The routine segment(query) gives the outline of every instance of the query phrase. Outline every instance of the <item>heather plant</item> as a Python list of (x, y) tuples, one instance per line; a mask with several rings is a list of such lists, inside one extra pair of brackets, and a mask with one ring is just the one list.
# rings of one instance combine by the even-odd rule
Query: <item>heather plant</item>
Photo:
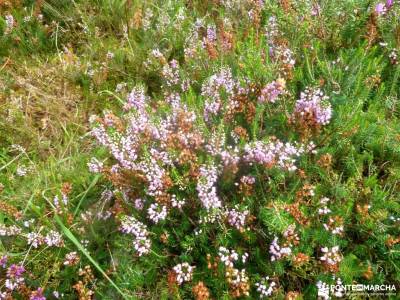
[(386, 298), (396, 299), (399, 289), (400, 210), (399, 197), (400, 163), (399, 82), (400, 4), (396, 1), (265, 1), (261, 0), (177, 1), (116, 1), (110, 0), (70, 1), (0, 1), (0, 102), (0, 163), (0, 299), (332, 299), (349, 297), (344, 285), (390, 285)]

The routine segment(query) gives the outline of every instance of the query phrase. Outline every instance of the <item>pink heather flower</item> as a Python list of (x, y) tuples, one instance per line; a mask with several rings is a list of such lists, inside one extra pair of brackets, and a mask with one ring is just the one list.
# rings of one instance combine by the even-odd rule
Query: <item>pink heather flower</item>
[(43, 290), (40, 286), (36, 291), (33, 291), (29, 299), (32, 300), (46, 300), (46, 299), (43, 295)]
[(165, 220), (167, 216), (167, 210), (166, 206), (158, 204), (159, 203), (154, 203), (152, 204), (151, 204), (147, 211), (149, 219), (155, 223), (156, 224), (163, 220)]
[(284, 143), (278, 140), (269, 142), (258, 141), (248, 144), (246, 144), (244, 148), (245, 152), (243, 159), (250, 164), (256, 163), (264, 165), (268, 167), (272, 167), (277, 166), (281, 168), (289, 171), (293, 171), (297, 169), (297, 168), (294, 164), (296, 160), (294, 159), (299, 156), (303, 153), (303, 149), (295, 147), (295, 146), (289, 143)]
[(297, 118), (308, 120), (311, 118), (312, 121), (320, 125), (326, 125), (329, 123), (332, 116), (332, 112), (331, 105), (328, 101), (329, 98), (318, 88), (316, 89), (306, 88), (306, 90), (300, 94), (300, 98), (296, 102), (295, 109), (294, 113)]
[(132, 216), (125, 216), (122, 220), (120, 230), (125, 233), (130, 234), (134, 237), (133, 244), (134, 248), (140, 257), (141, 255), (149, 253), (151, 246), (151, 241), (148, 236), (149, 234), (146, 225), (145, 225), (137, 220)]
[(127, 102), (124, 107), (125, 110), (129, 110), (129, 109), (133, 108), (140, 112), (143, 112), (145, 108), (146, 101), (148, 100), (147, 95), (146, 97), (144, 89), (141, 85), (137, 87), (133, 88), (131, 92), (128, 96)]
[(198, 180), (197, 187), (198, 196), (204, 208), (208, 210), (216, 208), (221, 208), (222, 204), (216, 192), (216, 187), (215, 185), (218, 179), (217, 168), (211, 165), (212, 166), (200, 166), (200, 176)]
[(271, 261), (275, 261), (280, 259), (292, 253), (292, 251), (290, 247), (281, 247), (278, 243), (278, 239), (275, 235), (275, 237), (272, 243), (271, 243), (269, 252), (271, 255)]
[(234, 91), (237, 86), (237, 82), (233, 79), (231, 71), (229, 68), (223, 68), (220, 72), (211, 76), (202, 86), (202, 96), (205, 97), (204, 117), (206, 121), (209, 121), (213, 115), (217, 115), (223, 107), (223, 100), (221, 96), (221, 92), (224, 91), (228, 97), (234, 96)]
[(142, 210), (144, 207), (144, 200), (140, 198), (139, 198), (134, 201), (134, 205), (137, 210)]
[(6, 255), (4, 255), (0, 257), (0, 265), (2, 268), (6, 268), (7, 260), (8, 262), (8, 256)]
[(247, 175), (243, 176), (242, 176), (240, 180), (241, 183), (249, 185), (253, 185), (254, 184), (256, 180), (255, 177), (251, 176), (245, 176)]
[(162, 71), (162, 75), (163, 77), (166, 81), (167, 86), (173, 86), (179, 84), (180, 80), (179, 69), (179, 65), (177, 61), (176, 60), (172, 60), (169, 64), (165, 64), (163, 67)]
[(315, 3), (312, 7), (311, 14), (312, 16), (316, 16), (320, 14), (321, 10), (321, 8), (319, 4), (317, 3)]
[(387, 8), (391, 8), (393, 6), (394, 2), (393, 0), (387, 0), (386, 2), (386, 6)]
[(235, 228), (239, 230), (243, 230), (246, 224), (246, 219), (249, 214), (249, 211), (247, 210), (243, 211), (239, 211), (237, 205), (236, 207), (230, 210), (228, 210), (227, 215), (227, 220), (229, 224), (230, 225)]
[(284, 93), (285, 89), (285, 81), (282, 79), (276, 79), (278, 80), (272, 82), (268, 84), (261, 90), (261, 94), (258, 99), (259, 102), (262, 103), (268, 102), (275, 103), (276, 99), (282, 94)]
[(380, 2), (381, 3), (378, 3), (375, 7), (375, 11), (378, 15), (382, 15), (386, 13), (386, 9), (385, 4)]
[(24, 283), (24, 279), (21, 275), (25, 272), (25, 268), (21, 265), (12, 264), (7, 270), (6, 276), (7, 278), (5, 282), (5, 285), (8, 290), (14, 290)]

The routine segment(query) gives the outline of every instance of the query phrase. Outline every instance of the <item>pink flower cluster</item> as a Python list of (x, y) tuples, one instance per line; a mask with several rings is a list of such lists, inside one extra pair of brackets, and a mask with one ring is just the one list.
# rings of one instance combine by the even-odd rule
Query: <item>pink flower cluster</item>
[(197, 188), (198, 196), (204, 208), (208, 210), (218, 208), (222, 206), (221, 200), (219, 198), (217, 194), (215, 185), (218, 179), (218, 173), (216, 167), (212, 165), (208, 166), (204, 165), (204, 166), (200, 167), (200, 177), (197, 184)]
[(267, 84), (261, 91), (261, 93), (258, 99), (260, 103), (270, 102), (271, 103), (275, 103), (278, 97), (283, 94), (285, 93), (285, 81), (282, 79), (277, 79), (277, 80)]
[(251, 164), (255, 163), (264, 165), (270, 167), (278, 166), (279, 167), (287, 170), (292, 171), (296, 170), (295, 162), (296, 162), (295, 158), (301, 155), (304, 151), (302, 147), (296, 147), (289, 143), (284, 143), (278, 140), (268, 142), (258, 141), (250, 144), (246, 144), (244, 149), (245, 151), (244, 160)]
[(286, 256), (290, 255), (292, 252), (291, 248), (289, 247), (283, 247), (278, 244), (278, 237), (275, 237), (271, 244), (269, 248), (269, 252), (271, 255), (271, 261), (274, 261), (279, 260)]
[(220, 112), (223, 107), (223, 92), (228, 98), (228, 100), (233, 96), (238, 85), (237, 81), (233, 79), (233, 77), (230, 68), (223, 68), (220, 72), (211, 76), (202, 86), (202, 90), (201, 94), (205, 99), (204, 113), (204, 117), (206, 121), (210, 121), (211, 117), (216, 115)]
[(7, 270), (6, 274), (6, 278), (5, 285), (7, 289), (12, 291), (16, 289), (21, 286), (24, 282), (23, 273), (25, 272), (25, 268), (21, 265), (12, 264)]
[(246, 225), (246, 218), (248, 217), (249, 213), (249, 211), (248, 210), (240, 211), (237, 206), (236, 207), (227, 211), (227, 222), (233, 227), (239, 230), (244, 230), (244, 229)]
[(302, 119), (306, 121), (311, 121), (317, 124), (322, 125), (327, 125), (332, 117), (332, 111), (330, 103), (328, 101), (329, 98), (318, 88), (314, 89), (306, 88), (306, 90), (300, 94), (300, 98), (296, 102), (294, 113), (296, 117)]
[(151, 240), (149, 238), (149, 233), (146, 226), (142, 223), (138, 221), (135, 217), (131, 216), (125, 216), (122, 220), (120, 227), (120, 231), (124, 233), (130, 234), (134, 236), (134, 242), (133, 240), (134, 249), (137, 251), (139, 256), (146, 254), (150, 251), (151, 244)]

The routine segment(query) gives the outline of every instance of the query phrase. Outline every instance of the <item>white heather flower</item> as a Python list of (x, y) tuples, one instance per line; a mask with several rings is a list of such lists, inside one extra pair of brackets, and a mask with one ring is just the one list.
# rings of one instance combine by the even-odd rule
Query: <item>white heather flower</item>
[(7, 227), (6, 225), (2, 224), (0, 224), (0, 236), (13, 236), (21, 234), (22, 230), (18, 226), (14, 225)]
[(173, 268), (173, 269), (176, 274), (176, 279), (178, 284), (181, 285), (182, 283), (191, 281), (193, 276), (193, 272), (195, 268), (195, 266), (191, 266), (187, 263), (185, 262), (180, 264), (179, 264), (174, 267)]
[(239, 254), (234, 250), (230, 250), (226, 248), (221, 246), (219, 249), (218, 255), (220, 259), (220, 260), (226, 267), (233, 268), (234, 264), (239, 258)]
[(242, 263), (245, 264), (247, 262), (249, 255), (246, 251), (242, 256)]
[(165, 220), (167, 216), (167, 207), (163, 205), (159, 205), (158, 203), (154, 203), (152, 204), (151, 204), (147, 211), (149, 219), (155, 223), (156, 224), (163, 220)]
[(342, 257), (339, 250), (339, 246), (335, 246), (330, 249), (327, 247), (325, 247), (321, 248), (321, 250), (324, 254), (320, 258), (320, 260), (329, 265), (335, 265), (341, 262), (342, 258)]
[(171, 200), (172, 207), (178, 208), (181, 209), (185, 203), (185, 199), (179, 200), (177, 199), (176, 195), (172, 195)]
[(80, 258), (76, 251), (72, 252), (70, 252), (65, 255), (65, 260), (63, 264), (67, 266), (70, 266), (75, 265), (79, 262)]
[(107, 59), (113, 59), (114, 57), (114, 53), (110, 51), (108, 51), (106, 55)]
[(17, 176), (21, 177), (25, 176), (28, 172), (28, 168), (25, 166), (19, 166), (16, 171)]
[(324, 300), (328, 300), (331, 299), (329, 295), (329, 285), (327, 283), (320, 281), (318, 281), (316, 285), (318, 290), (318, 297), (320, 297)]
[(27, 236), (28, 244), (35, 248), (37, 248), (41, 245), (43, 244), (44, 240), (43, 241), (43, 236), (41, 234), (34, 232), (30, 232), (32, 233), (28, 233)]
[(61, 247), (64, 245), (64, 242), (60, 233), (57, 232), (52, 230), (45, 236), (44, 241), (48, 246), (52, 246)]
[(257, 288), (257, 292), (261, 293), (260, 294), (260, 298), (265, 298), (271, 296), (276, 289), (277, 289), (277, 285), (275, 281), (271, 281), (269, 277), (268, 276), (263, 278), (262, 277), (261, 281), (256, 283), (255, 285)]

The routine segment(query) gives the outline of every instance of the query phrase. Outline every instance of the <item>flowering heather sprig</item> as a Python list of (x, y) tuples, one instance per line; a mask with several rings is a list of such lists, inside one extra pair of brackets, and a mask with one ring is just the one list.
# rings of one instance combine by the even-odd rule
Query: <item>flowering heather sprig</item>
[(137, 198), (134, 202), (134, 205), (137, 210), (142, 210), (144, 207), (144, 202), (146, 201), (141, 198)]
[(162, 69), (161, 73), (166, 82), (167, 86), (170, 87), (176, 85), (178, 85), (180, 81), (180, 76), (179, 71), (180, 71), (178, 62), (175, 60), (171, 60), (169, 64), (165, 64)]
[(63, 264), (66, 266), (71, 266), (75, 265), (79, 263), (80, 259), (79, 255), (74, 251), (75, 252), (70, 252), (65, 255), (65, 260)]
[(132, 216), (125, 216), (122, 220), (120, 227), (120, 230), (125, 233), (133, 235), (135, 238), (133, 242), (134, 247), (140, 257), (144, 254), (147, 254), (150, 250), (151, 245), (151, 241), (148, 237), (149, 233), (146, 226), (142, 223), (137, 220)]
[(27, 243), (32, 246), (32, 247), (37, 248), (44, 243), (44, 237), (39, 233), (33, 232), (31, 232), (27, 234)]
[(283, 94), (285, 93), (285, 80), (283, 79), (277, 79), (277, 80), (267, 84), (261, 91), (261, 93), (258, 99), (259, 102), (262, 103), (268, 102), (275, 103), (278, 97)]
[(275, 236), (269, 248), (269, 252), (271, 255), (271, 261), (274, 261), (279, 260), (286, 256), (290, 255), (292, 252), (291, 248), (289, 247), (281, 247), (278, 243), (278, 237)]
[(28, 299), (33, 300), (46, 300), (46, 299), (43, 294), (43, 290), (40, 286), (37, 290), (32, 292), (30, 298)]
[(216, 193), (216, 187), (215, 185), (217, 181), (218, 177), (218, 173), (216, 167), (212, 165), (208, 166), (201, 166), (199, 171), (200, 175), (198, 180), (197, 187), (198, 196), (204, 208), (208, 210), (216, 208), (221, 208), (222, 204)]
[(0, 236), (15, 236), (21, 234), (22, 230), (22, 229), (15, 225), (8, 226), (8, 227), (4, 224), (0, 224)]
[(24, 282), (24, 277), (23, 279), (22, 275), (25, 271), (25, 268), (21, 265), (12, 264), (7, 270), (6, 276), (7, 278), (5, 282), (5, 285), (8, 290), (14, 290), (21, 286)]
[(153, 19), (154, 14), (152, 10), (153, 9), (147, 8), (145, 11), (144, 16), (142, 20), (143, 29), (146, 31), (150, 29), (151, 27), (152, 21), (152, 17)]
[(243, 157), (245, 161), (251, 164), (256, 163), (264, 165), (270, 167), (278, 166), (289, 171), (293, 171), (298, 168), (294, 165), (295, 161), (295, 157), (302, 155), (303, 149), (300, 147), (296, 148), (295, 146), (289, 143), (284, 143), (278, 140), (268, 142), (258, 141), (250, 144), (246, 144), (244, 149), (245, 151), (244, 157)]
[(318, 290), (318, 297), (325, 300), (329, 300), (330, 298), (329, 293), (330, 295), (329, 285), (327, 283), (320, 281), (318, 281), (316, 285)]
[(301, 92), (300, 97), (296, 102), (294, 113), (294, 118), (300, 121), (307, 123), (312, 126), (315, 124), (320, 125), (326, 125), (329, 123), (332, 116), (332, 111), (330, 103), (328, 101), (329, 98), (318, 88), (314, 89), (310, 88), (306, 88), (304, 92)]
[(95, 173), (100, 173), (103, 169), (104, 164), (96, 158), (94, 157), (93, 156), (88, 164), (87, 163), (90, 172)]
[(15, 26), (15, 21), (14, 17), (10, 14), (7, 14), (5, 17), (6, 27), (5, 34), (9, 34)]
[(265, 298), (270, 296), (276, 291), (277, 287), (277, 285), (275, 281), (271, 280), (270, 279), (267, 275), (266, 277), (262, 278), (261, 281), (256, 283), (255, 285), (257, 288), (257, 292), (260, 293), (260, 298)]
[(324, 207), (318, 209), (318, 214), (321, 215), (326, 215), (330, 213), (331, 213), (331, 211), (326, 205), (330, 200), (329, 198), (325, 197), (324, 197), (320, 199), (320, 204), (324, 205)]
[(235, 228), (241, 231), (245, 230), (246, 223), (246, 219), (249, 215), (249, 211), (248, 210), (240, 211), (237, 205), (236, 207), (227, 211), (227, 220), (229, 224), (230, 225)]
[(192, 280), (193, 276), (193, 272), (195, 268), (195, 266), (191, 266), (187, 263), (185, 262), (180, 264), (179, 264), (174, 267), (173, 268), (174, 271), (176, 275), (176, 279), (179, 286), (185, 282), (189, 282)]
[(174, 193), (171, 197), (171, 203), (172, 207), (173, 207), (181, 209), (185, 203), (185, 199), (179, 200), (177, 198), (175, 194)]
[(16, 171), (16, 175), (20, 177), (22, 177), (26, 176), (29, 170), (26, 166), (19, 166)]
[(148, 188), (146, 192), (149, 196), (153, 196), (162, 195), (164, 188), (164, 179), (166, 175), (164, 168), (161, 167), (157, 160), (152, 157), (149, 161), (144, 161), (137, 165), (137, 169), (143, 172), (147, 178), (148, 184)]
[(399, 64), (398, 55), (398, 50), (396, 49), (392, 49), (389, 54), (389, 58), (392, 65), (397, 65)]
[(328, 222), (323, 224), (324, 229), (331, 232), (332, 234), (336, 235), (341, 235), (344, 233), (344, 229), (343, 222), (342, 218), (341, 218), (337, 216), (333, 217), (329, 217)]
[(201, 93), (205, 98), (204, 117), (206, 121), (210, 121), (211, 117), (217, 115), (221, 110), (223, 106), (222, 92), (224, 92), (229, 98), (233, 96), (235, 89), (239, 84), (234, 80), (230, 68), (223, 68), (220, 72), (211, 76), (202, 86), (202, 91)]
[(51, 247), (52, 246), (60, 247), (64, 246), (64, 242), (60, 233), (57, 232), (52, 230), (45, 236), (44, 241), (47, 245)]
[(330, 249), (326, 247), (321, 248), (321, 252), (324, 253), (320, 258), (321, 261), (327, 266), (329, 270), (336, 270), (338, 265), (341, 261), (342, 259), (342, 255), (341, 255), (339, 250), (339, 246), (335, 246)]
[(161, 205), (157, 203), (152, 203), (154, 204), (151, 204), (147, 211), (149, 219), (156, 224), (163, 220), (165, 220), (167, 216), (167, 207), (163, 205)]
[(375, 13), (378, 15), (383, 15), (387, 14), (394, 4), (394, 0), (387, 0), (386, 3), (379, 2), (375, 7)]
[(138, 111), (142, 113), (144, 112), (146, 103), (148, 101), (148, 97), (146, 96), (145, 91), (143, 86), (136, 86), (136, 87), (132, 89), (132, 90), (128, 96), (127, 102), (124, 106), (124, 110), (129, 110), (133, 108)]
[(225, 266), (229, 268), (233, 268), (234, 264), (238, 259), (239, 261), (239, 255), (234, 249), (230, 250), (226, 248), (221, 246), (222, 247), (219, 247), (218, 255), (221, 262), (224, 263)]
[(6, 255), (2, 255), (0, 258), (0, 265), (2, 268), (6, 268), (6, 267), (8, 260), (8, 256)]
[(249, 282), (249, 278), (244, 268), (240, 270), (235, 268), (228, 267), (225, 274), (227, 281), (230, 286), (230, 291), (231, 295), (235, 298), (238, 298), (242, 296), (249, 296), (250, 285)]
[(241, 183), (247, 185), (251, 185), (255, 184), (256, 180), (254, 176), (248, 176), (244, 175), (246, 176), (242, 176), (240, 180)]

